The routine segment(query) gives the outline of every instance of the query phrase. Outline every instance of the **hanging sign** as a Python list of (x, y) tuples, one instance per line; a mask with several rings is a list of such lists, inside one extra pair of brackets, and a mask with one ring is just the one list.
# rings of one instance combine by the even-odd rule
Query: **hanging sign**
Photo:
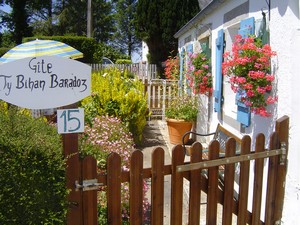
[(91, 89), (91, 67), (83, 63), (74, 60), (56, 56), (40, 56), (38, 57), (31, 57), (22, 59), (7, 63), (0, 64), (0, 99), (12, 104), (25, 108), (34, 109), (42, 109), (55, 108), (75, 103), (84, 98), (90, 95)]

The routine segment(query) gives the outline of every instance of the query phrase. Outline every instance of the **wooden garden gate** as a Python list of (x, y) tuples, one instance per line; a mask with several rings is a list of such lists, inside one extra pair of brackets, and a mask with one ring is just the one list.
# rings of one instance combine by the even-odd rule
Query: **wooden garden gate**
[(181, 89), (180, 86), (180, 81), (178, 80), (156, 79), (150, 79), (150, 80), (146, 82), (144, 81), (148, 99), (149, 112), (151, 112), (150, 116), (150, 120), (155, 119), (164, 119), (165, 114), (165, 110), (169, 105), (171, 101), (174, 97), (178, 96)]
[[(121, 182), (130, 182), (130, 225), (143, 224), (142, 202), (143, 198), (143, 179), (151, 179), (151, 224), (162, 225), (164, 214), (164, 192), (171, 191), (170, 225), (182, 225), (183, 206), (183, 184), (185, 179), (189, 184), (189, 197), (188, 224), (195, 225), (200, 224), (200, 219), (209, 225), (220, 224), (226, 224), (230, 225), (235, 223), (242, 224), (264, 224), (269, 225), (279, 224), (282, 216), (285, 180), (287, 165), (289, 118), (285, 116), (276, 121), (276, 131), (270, 136), (269, 149), (265, 149), (265, 137), (262, 133), (256, 137), (255, 150), (251, 151), (251, 140), (249, 136), (244, 136), (242, 140), (241, 154), (235, 155), (235, 140), (231, 138), (226, 143), (226, 150), (225, 157), (219, 157), (219, 144), (216, 140), (211, 142), (208, 149), (208, 159), (202, 159), (202, 147), (200, 143), (195, 143), (192, 147), (192, 153), (190, 162), (184, 162), (185, 152), (181, 145), (175, 146), (172, 151), (172, 164), (164, 165), (164, 150), (159, 147), (152, 152), (152, 168), (143, 168), (143, 153), (138, 150), (132, 152), (130, 162), (130, 171), (122, 171), (120, 155), (113, 153), (107, 158), (107, 170), (105, 174), (97, 174), (96, 161), (91, 157), (86, 157), (82, 162), (82, 182), (76, 184), (77, 189), (82, 195), (82, 219), (80, 224), (91, 225), (97, 225), (97, 195), (98, 185), (107, 185), (107, 211), (108, 224), (121, 225)], [(164, 190), (164, 179), (165, 175), (171, 175), (171, 190)], [(236, 188), (235, 171), (237, 163), (240, 167), (238, 185)], [(201, 195), (206, 195), (205, 212), (200, 204)], [(263, 191), (263, 179), (267, 180), (266, 191)], [(253, 182), (253, 189), (249, 189), (249, 182)], [(217, 219), (220, 213), (222, 219)], [(268, 161), (268, 166), (263, 165)], [(249, 202), (252, 207), (247, 207)], [(217, 209), (221, 205), (221, 211)], [(264, 178), (263, 174), (268, 174)], [(264, 173), (264, 169), (268, 170)]]

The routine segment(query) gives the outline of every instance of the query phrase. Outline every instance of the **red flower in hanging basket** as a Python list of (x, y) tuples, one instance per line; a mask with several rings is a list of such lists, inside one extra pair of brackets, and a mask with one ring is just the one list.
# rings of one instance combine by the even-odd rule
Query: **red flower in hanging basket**
[(233, 44), (231, 53), (227, 52), (224, 54), (225, 60), (222, 65), (223, 73), (224, 75), (229, 77), (229, 81), (231, 85), (231, 89), (236, 93), (238, 92), (243, 94), (239, 101), (250, 107), (253, 113), (265, 117), (271, 116), (271, 113), (267, 112), (266, 105), (274, 104), (277, 100), (277, 96), (271, 96), (272, 87), (272, 83), (275, 78), (273, 74), (270, 74), (271, 57), (277, 55), (275, 53), (268, 44), (262, 45), (261, 39), (252, 37), (242, 38), (241, 35), (237, 35)]

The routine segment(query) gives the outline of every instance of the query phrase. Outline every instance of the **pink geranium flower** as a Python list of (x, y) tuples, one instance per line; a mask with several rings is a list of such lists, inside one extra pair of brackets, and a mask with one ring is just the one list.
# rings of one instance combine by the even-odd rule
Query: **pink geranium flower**
[(187, 65), (186, 76), (189, 81), (188, 84), (191, 88), (193, 93), (196, 94), (204, 94), (208, 96), (212, 96), (212, 79), (211, 72), (210, 63), (205, 54), (203, 53), (195, 53), (191, 54), (188, 54), (189, 58), (188, 62), (187, 60)]

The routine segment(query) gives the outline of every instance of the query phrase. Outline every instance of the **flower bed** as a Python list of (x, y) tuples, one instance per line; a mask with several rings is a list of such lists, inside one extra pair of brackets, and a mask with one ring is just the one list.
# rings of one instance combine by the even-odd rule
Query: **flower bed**
[[(96, 158), (98, 163), (99, 173), (105, 173), (106, 169), (106, 159), (109, 153), (115, 152), (121, 156), (122, 170), (127, 171), (129, 170), (130, 155), (134, 148), (134, 142), (132, 136), (127, 127), (123, 124), (121, 120), (117, 118), (108, 116), (98, 116), (93, 121), (93, 126), (85, 126), (85, 133), (81, 137), (81, 154), (86, 155), (91, 155)], [(121, 183), (122, 219), (123, 224), (127, 224), (129, 220), (129, 183)], [(107, 206), (106, 191), (107, 187), (105, 185), (98, 194), (98, 216), (99, 224), (107, 224), (106, 212)], [(144, 196), (149, 188), (144, 180), (143, 189), (144, 193), (143, 206), (144, 217), (146, 221), (148, 219), (146, 215), (149, 205), (148, 199)]]

